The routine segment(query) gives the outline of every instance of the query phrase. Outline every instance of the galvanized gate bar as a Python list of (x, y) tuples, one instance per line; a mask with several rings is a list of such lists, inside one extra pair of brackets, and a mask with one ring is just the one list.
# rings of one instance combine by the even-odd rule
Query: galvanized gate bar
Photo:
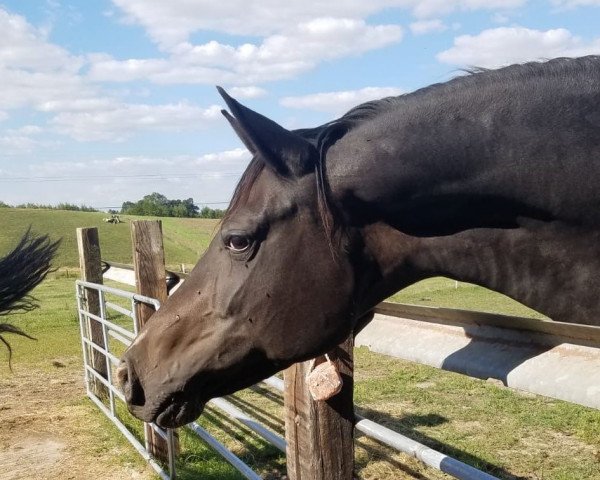
[[(137, 333), (135, 319), (137, 314), (135, 304), (141, 302), (150, 304), (156, 308), (160, 308), (160, 302), (152, 298), (102, 285), (81, 281), (76, 281), (76, 293), (82, 346), (83, 350), (86, 391), (90, 398), (113, 422), (134, 447), (150, 464), (163, 480), (175, 478), (174, 437), (171, 428), (165, 431), (154, 424), (149, 424), (153, 431), (167, 441), (168, 453), (169, 473), (162, 468), (149, 453), (146, 439), (144, 445), (129, 431), (116, 415), (115, 406), (115, 398), (125, 402), (125, 397), (121, 391), (113, 385), (111, 365), (118, 365), (121, 360), (110, 351), (108, 340), (109, 335), (129, 347)], [(254, 419), (222, 399), (214, 399), (213, 404), (218, 408), (247, 426), (278, 448), (285, 450), (285, 441), (261, 425)], [(254, 472), (240, 459), (230, 452), (204, 429), (195, 423), (187, 426), (205, 442), (220, 454), (249, 480), (260, 480), (259, 476)], [(85, 318), (92, 318), (102, 325), (106, 349), (94, 344), (88, 337), (85, 325)], [(83, 308), (82, 293), (84, 288), (98, 290), (100, 302), (100, 316), (92, 314)], [(93, 349), (104, 356), (108, 369), (108, 378), (105, 378), (93, 369), (89, 362), (89, 348)], [(111, 322), (107, 318), (107, 308), (133, 319), (133, 332)], [(109, 389), (109, 408), (100, 400), (89, 387), (90, 378), (95, 378)], [(131, 303), (131, 311), (114, 303), (106, 301), (105, 293), (129, 299)]]
[[(168, 457), (169, 469), (168, 473), (155, 461), (144, 446), (127, 428), (116, 415), (115, 397), (124, 402), (125, 398), (122, 392), (113, 384), (112, 371), (112, 365), (119, 365), (120, 359), (110, 351), (109, 336), (121, 341), (126, 345), (130, 344), (136, 333), (128, 330), (107, 320), (107, 308), (110, 308), (133, 319), (135, 315), (135, 304), (141, 302), (147, 303), (157, 308), (161, 305), (157, 300), (97, 284), (81, 281), (76, 281), (76, 295), (84, 364), (84, 369), (86, 392), (88, 396), (125, 436), (139, 453), (146, 459), (163, 480), (175, 478), (175, 464), (172, 431), (165, 431), (152, 424), (153, 429), (168, 441)], [(84, 289), (92, 289), (97, 291), (100, 305), (100, 316), (92, 314), (83, 307)], [(88, 335), (86, 318), (92, 318), (101, 325), (104, 344), (104, 348), (92, 342)], [(91, 366), (89, 353), (92, 349), (104, 357), (107, 369), (107, 378), (100, 374)], [(90, 382), (92, 378), (96, 379), (108, 388), (108, 407), (96, 395), (90, 388)], [(131, 303), (131, 312), (106, 301), (105, 293), (129, 299)]]
[(159, 301), (153, 298), (148, 297), (143, 295), (118, 289), (104, 285), (92, 283), (80, 280), (76, 280), (76, 284), (86, 288), (90, 288), (98, 290), (118, 296), (123, 298), (127, 298), (135, 301), (145, 303), (153, 306), (157, 311), (161, 306)]
[(266, 379), (261, 382), (271, 387), (282, 392), (284, 391), (284, 382), (282, 379), (273, 376)]
[(356, 421), (355, 428), (369, 437), (374, 439), (397, 450), (414, 457), (431, 467), (453, 476), (458, 479), (463, 480), (498, 480), (498, 478), (488, 474), (426, 446), (401, 434), (360, 416), (356, 415)]
[(106, 307), (116, 311), (121, 314), (130, 317), (132, 316), (132, 312), (116, 304), (106, 301), (108, 302), (105, 302)]
[(243, 475), (249, 480), (261, 480), (261, 477), (258, 475), (238, 457), (230, 451), (222, 444), (212, 436), (208, 432), (195, 422), (192, 422), (186, 426), (191, 430), (210, 446), (226, 460)]
[(255, 419), (233, 405), (229, 402), (222, 398), (214, 398), (207, 403), (221, 410), (231, 417), (237, 420), (259, 435), (269, 443), (285, 453), (286, 451), (286, 444), (285, 439), (265, 427)]
[[(418, 459), (427, 465), (431, 467), (453, 476), (460, 480), (498, 480), (497, 478), (424, 445), (386, 427), (382, 426), (359, 415), (355, 415), (355, 428), (369, 437), (377, 440), (397, 450), (412, 456)], [(276, 377), (270, 377), (262, 382), (283, 393), (284, 387), (283, 382)]]
[[(151, 466), (155, 470), (162, 480), (171, 480), (175, 478), (170, 476), (153, 458), (142, 444), (137, 439), (122, 423), (112, 421), (119, 430), (127, 439), (138, 452)], [(90, 396), (90, 398), (94, 403), (107, 417), (111, 418), (112, 414), (101, 401), (94, 396)]]

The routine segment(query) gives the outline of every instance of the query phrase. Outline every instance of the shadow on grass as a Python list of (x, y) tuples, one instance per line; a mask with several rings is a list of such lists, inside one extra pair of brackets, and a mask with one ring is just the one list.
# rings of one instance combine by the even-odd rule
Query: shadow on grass
[(256, 385), (249, 387), (249, 389), (261, 395), (279, 405), (282, 406), (284, 405), (283, 396), (268, 389), (260, 385)]
[(234, 396), (228, 396), (227, 399), (230, 403), (247, 413), (274, 431), (279, 433), (283, 432), (285, 427), (283, 419), (259, 407), (244, 399)]
[[(394, 417), (371, 409), (357, 407), (356, 412), (368, 419), (378, 423), (444, 454), (492, 475), (507, 480), (526, 480), (527, 477), (515, 476), (500, 466), (494, 465), (474, 455), (432, 438), (417, 430), (417, 428), (425, 426), (430, 427), (439, 425), (448, 422), (447, 418), (437, 414), (417, 415), (406, 415), (399, 417)], [(387, 449), (374, 448), (361, 442), (361, 446), (370, 454), (384, 459), (396, 467), (406, 471), (407, 467), (394, 459), (387, 453)], [(421, 474), (408, 472), (418, 478), (424, 478)], [(366, 437), (357, 432), (357, 439)]]
[[(280, 451), (259, 437), (246, 427), (214, 409), (208, 408), (202, 415), (202, 424), (211, 424), (211, 430), (217, 430), (229, 438), (229, 447), (232, 448), (231, 439), (240, 443), (232, 449), (236, 455), (253, 470), (265, 472), (268, 478), (282, 478), (286, 467), (281, 467), (280, 462), (283, 455)], [(177, 467), (177, 477), (183, 480), (200, 478), (205, 479), (240, 479), (244, 478), (241, 474), (234, 470), (220, 457), (192, 433), (186, 431), (185, 452), (180, 458)], [(208, 463), (213, 461), (212, 455), (218, 456), (217, 460), (212, 468), (208, 468)]]
[[(409, 475), (416, 480), (429, 480), (425, 476), (405, 464), (398, 461), (389, 455), (389, 453), (382, 447), (378, 444), (373, 445), (363, 442), (361, 438), (368, 438), (359, 432), (356, 432), (355, 439), (355, 446), (358, 446), (365, 450), (369, 455), (369, 462), (377, 459), (381, 459), (395, 468)], [(356, 471), (356, 465), (355, 467), (355, 473)]]

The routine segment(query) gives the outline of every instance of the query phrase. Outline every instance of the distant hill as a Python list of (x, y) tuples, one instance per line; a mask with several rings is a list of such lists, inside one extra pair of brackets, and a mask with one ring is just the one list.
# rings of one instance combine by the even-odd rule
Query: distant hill
[[(30, 209), (0, 208), (0, 255), (4, 254), (14, 246), (24, 231), (30, 226), (35, 233), (47, 233), (54, 239), (63, 238), (55, 263), (56, 267), (78, 267), (78, 256), (75, 230), (79, 227), (98, 227), (102, 254), (103, 259), (126, 263), (132, 263), (132, 250), (130, 238), (130, 221), (140, 219), (153, 219), (149, 217), (137, 217), (125, 215), (119, 216), (124, 223), (118, 224), (108, 224), (102, 220), (110, 215), (100, 212), (86, 212)], [(162, 218), (166, 260), (167, 265), (194, 264), (205, 249), (216, 230), (219, 221), (210, 219)]]

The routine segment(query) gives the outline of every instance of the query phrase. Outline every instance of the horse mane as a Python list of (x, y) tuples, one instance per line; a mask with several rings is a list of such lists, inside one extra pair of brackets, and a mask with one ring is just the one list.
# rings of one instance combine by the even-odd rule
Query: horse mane
[(445, 82), (433, 84), (402, 95), (370, 101), (354, 107), (340, 118), (315, 129), (300, 130), (313, 137), (317, 131), (321, 136), (328, 130), (342, 126), (348, 131), (392, 109), (400, 107), (408, 103), (421, 101), (424, 97), (434, 93), (453, 93), (457, 90), (465, 91), (467, 87), (480, 88), (499, 83), (508, 84), (525, 80), (536, 80), (544, 78), (554, 81), (565, 83), (565, 79), (574, 77), (573, 73), (583, 76), (587, 75), (588, 83), (590, 78), (596, 79), (600, 74), (600, 55), (589, 55), (583, 57), (573, 58), (564, 57), (541, 61), (535, 61), (512, 65), (496, 69), (491, 69), (480, 67), (471, 67), (460, 70), (461, 74)]
[[(31, 290), (41, 283), (51, 269), (51, 262), (61, 241), (52, 242), (47, 235), (36, 236), (28, 229), (13, 250), (0, 259), (0, 317), (17, 312), (28, 312), (38, 307), (36, 299), (30, 295)], [(16, 326), (6, 323), (0, 323), (0, 341), (8, 348), (10, 364), (12, 353), (11, 346), (1, 334), (10, 333), (32, 338)]]
[[(507, 84), (524, 80), (536, 80), (542, 77), (564, 82), (566, 72), (572, 75), (573, 71), (578, 72), (583, 75), (592, 71), (600, 77), (600, 56), (592, 55), (578, 58), (558, 58), (547, 61), (531, 62), (516, 64), (497, 69), (474, 67), (462, 70), (463, 74), (443, 83), (434, 84), (400, 96), (388, 97), (363, 103), (353, 108), (337, 119), (317, 127), (293, 130), (293, 132), (313, 144), (320, 154), (315, 169), (317, 185), (319, 211), (330, 246), (336, 241), (336, 234), (339, 230), (339, 218), (329, 200), (329, 189), (326, 179), (326, 163), (325, 158), (329, 147), (351, 130), (386, 113), (399, 107), (418, 104), (431, 94), (454, 94), (458, 91), (462, 94), (471, 88), (482, 89), (487, 86), (499, 83)], [(247, 201), (250, 190), (265, 166), (263, 161), (258, 156), (254, 156), (237, 185), (224, 218), (225, 220), (237, 209)]]

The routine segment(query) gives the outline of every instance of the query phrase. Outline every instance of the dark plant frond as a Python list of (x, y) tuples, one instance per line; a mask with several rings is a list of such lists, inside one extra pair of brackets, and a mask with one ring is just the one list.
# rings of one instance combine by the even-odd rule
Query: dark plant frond
[[(28, 294), (41, 282), (51, 270), (51, 262), (59, 245), (59, 241), (52, 242), (47, 235), (36, 236), (28, 229), (15, 248), (4, 257), (0, 259), (0, 317), (15, 312), (28, 312), (37, 307), (35, 299)], [(12, 349), (9, 343), (2, 335), (7, 333), (19, 335), (30, 339), (34, 339), (14, 325), (6, 323), (0, 323), (0, 342), (7, 347), (9, 359), (9, 368), (11, 365)]]
[(37, 305), (34, 298), (28, 295), (46, 276), (51, 268), (51, 261), (59, 245), (59, 241), (52, 242), (47, 235), (36, 236), (27, 230), (15, 248), (0, 260), (0, 315), (5, 315), (12, 312), (21, 311), (25, 312), (33, 310)]

